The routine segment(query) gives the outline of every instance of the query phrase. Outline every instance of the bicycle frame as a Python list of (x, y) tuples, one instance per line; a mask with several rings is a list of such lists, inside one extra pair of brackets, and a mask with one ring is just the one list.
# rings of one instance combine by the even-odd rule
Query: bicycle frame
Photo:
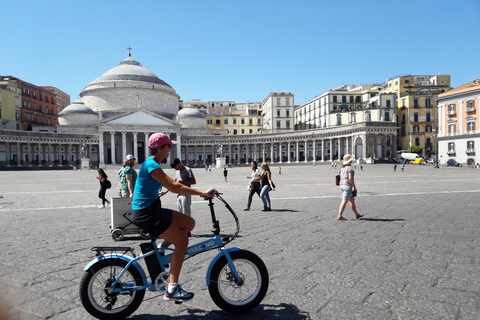
[[(133, 248), (125, 247), (95, 247), (91, 249), (96, 252), (97, 258), (92, 261), (85, 267), (85, 271), (89, 270), (97, 262), (107, 259), (118, 259), (126, 261), (127, 265), (123, 269), (111, 285), (112, 292), (116, 292), (135, 291), (147, 289), (153, 291), (157, 291), (155, 280), (151, 274), (148, 282), (146, 274), (138, 261), (152, 255), (156, 255), (162, 273), (165, 272), (165, 265), (169, 264), (173, 253), (162, 255), (162, 251), (174, 251), (170, 248), (158, 248), (155, 240), (152, 240), (153, 250), (136, 256)], [(228, 252), (239, 251), (240, 249), (235, 247), (226, 249), (224, 245), (235, 239), (240, 229), (238, 219), (234, 211), (218, 194), (217, 198), (224, 203), (235, 219), (237, 230), (233, 236), (221, 238), (219, 223), (215, 216), (212, 198), (208, 198), (211, 213), (215, 236), (209, 239), (188, 247), (186, 250), (184, 260), (192, 257), (198, 254), (218, 248), (220, 251), (211, 262), (207, 271), (206, 280), (207, 286), (210, 284), (209, 279), (214, 263), (224, 255), (229, 263), (230, 270), (240, 284), (242, 281)], [(123, 274), (131, 267), (136, 268), (142, 277), (143, 285), (138, 286), (127, 283), (123, 283), (121, 287), (116, 287)], [(122, 254), (115, 253), (103, 254), (107, 251), (123, 251)], [(133, 258), (125, 254), (129, 251), (132, 252)], [(164, 290), (163, 286), (160, 290)]]

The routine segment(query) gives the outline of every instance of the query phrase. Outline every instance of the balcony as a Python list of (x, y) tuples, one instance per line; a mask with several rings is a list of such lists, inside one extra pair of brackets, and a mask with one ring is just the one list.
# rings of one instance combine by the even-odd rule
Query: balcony
[(464, 152), (468, 155), (475, 155), (475, 149), (473, 148), (472, 149), (468, 149)]
[(411, 132), (409, 132), (409, 135), (413, 135), (416, 136), (421, 135), (425, 135), (425, 132), (415, 131)]
[(456, 153), (455, 150), (448, 150), (447, 153), (449, 156), (455, 156)]
[(455, 116), (456, 114), (456, 110), (448, 110), (447, 115), (451, 116)]

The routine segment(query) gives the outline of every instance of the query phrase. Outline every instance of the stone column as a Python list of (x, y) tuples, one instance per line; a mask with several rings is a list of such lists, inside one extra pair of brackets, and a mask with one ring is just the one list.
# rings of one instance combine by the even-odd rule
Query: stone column
[(48, 162), (50, 162), (46, 164), (51, 167), (52, 167), (54, 162), (53, 151), (53, 147), (51, 143), (49, 143), (48, 146), (48, 153), (49, 151)]
[[(274, 144), (272, 141), (270, 144), (270, 153), (271, 163), (274, 163)], [(281, 159), (280, 160), (281, 162)]]
[(127, 153), (126, 136), (126, 132), (122, 131), (121, 133), (122, 139), (122, 162), (126, 157)]
[(134, 148), (133, 153), (133, 154), (135, 158), (138, 162), (138, 141), (137, 132), (133, 132), (133, 143), (134, 141), (133, 150)]
[(9, 167), (10, 167), (11, 156), (10, 153), (10, 144), (7, 140), (6, 142), (6, 163), (7, 161), (6, 166)]
[(314, 139), (312, 143), (313, 151), (312, 150), (313, 156), (313, 161), (315, 164), (316, 160), (316, 140)]
[(99, 142), (98, 146), (99, 154), (99, 168), (103, 168), (105, 167), (104, 152), (104, 132), (99, 132)]
[(68, 144), (67, 159), (67, 165), (71, 165), (71, 152), (72, 144)]
[(116, 163), (115, 154), (115, 132), (110, 132), (111, 139), (111, 163), (114, 164)]
[(31, 150), (32, 150), (31, 148), (31, 144), (32, 143), (28, 142), (27, 149), (27, 153), (28, 159), (27, 164), (30, 168), (32, 165), (32, 160), (33, 158)]
[(333, 162), (334, 152), (333, 139), (331, 138), (329, 139), (330, 153), (330, 162)]
[(22, 154), (21, 145), (20, 147), (20, 142), (17, 142), (17, 165), (19, 168), (22, 164), (23, 159)]
[(241, 155), (242, 155), (241, 149), (241, 145), (242, 144), (238, 143), (237, 148), (237, 156), (238, 164), (240, 164)]
[(322, 144), (321, 160), (323, 163), (325, 160), (325, 139), (323, 139), (321, 140)]
[(147, 160), (148, 159), (150, 155), (149, 140), (149, 134), (148, 132), (144, 132), (144, 145), (145, 143), (144, 152), (145, 160)]
[(343, 158), (342, 154), (343, 152), (342, 140), (339, 136), (338, 141), (338, 160), (342, 160)]
[(287, 163), (291, 163), (291, 152), (290, 154), (291, 142), (289, 141), (288, 140), (287, 149), (288, 147), (287, 152), (287, 159), (288, 159)]
[(266, 162), (265, 153), (265, 146), (266, 146), (264, 142), (262, 144), (262, 158), (263, 162)]
[[(181, 161), (182, 159), (181, 150), (182, 144), (181, 137), (180, 133), (176, 133), (177, 139), (177, 144), (175, 145), (176, 149), (176, 157), (178, 157)], [(185, 158), (182, 160), (188, 160), (188, 155), (186, 151), (185, 153)]]
[(307, 163), (308, 161), (308, 140), (305, 140), (305, 149), (304, 147), (305, 151), (304, 149), (305, 158), (304, 162)]
[(373, 137), (373, 148), (372, 159), (376, 159), (377, 157), (377, 134), (374, 134)]
[(368, 136), (369, 135), (365, 134), (363, 136), (362, 134), (363, 142), (363, 149), (362, 147), (363, 154), (363, 158), (366, 159), (367, 157), (367, 146), (368, 140), (367, 142)]
[(233, 162), (233, 144), (229, 144), (229, 163), (232, 164)]
[(296, 161), (294, 162), (299, 163), (299, 142), (297, 141), (295, 141), (296, 153)]

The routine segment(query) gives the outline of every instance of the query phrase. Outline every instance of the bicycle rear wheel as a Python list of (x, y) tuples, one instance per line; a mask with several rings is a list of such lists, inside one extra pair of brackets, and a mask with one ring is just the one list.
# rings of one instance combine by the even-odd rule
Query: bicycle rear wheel
[(265, 296), (269, 285), (269, 278), (267, 269), (263, 261), (256, 255), (250, 251), (240, 250), (229, 253), (235, 267), (242, 281), (240, 284), (230, 270), (228, 262), (225, 256), (222, 256), (214, 265), (211, 272), (210, 279), (209, 292), (215, 304), (223, 310), (235, 314), (239, 314), (247, 312), (259, 305)]
[[(122, 319), (130, 315), (138, 308), (142, 301), (145, 294), (145, 290), (117, 292), (111, 292), (111, 285), (116, 278), (128, 263), (124, 260), (112, 259), (107, 259), (95, 263), (90, 269), (86, 271), (81, 280), (80, 287), (80, 295), (83, 306), (91, 315), (99, 319)], [(143, 284), (141, 275), (135, 267), (130, 267), (122, 276), (116, 287), (119, 288), (126, 284), (139, 286)]]

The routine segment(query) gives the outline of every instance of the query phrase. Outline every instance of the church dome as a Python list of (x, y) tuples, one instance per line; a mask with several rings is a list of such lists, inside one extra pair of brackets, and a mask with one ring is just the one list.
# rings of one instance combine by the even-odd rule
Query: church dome
[(72, 104), (68, 106), (59, 113), (58, 116), (59, 125), (73, 125), (80, 126), (91, 125), (95, 125), (98, 119), (97, 113), (94, 112), (91, 108), (84, 104), (84, 102), (80, 100), (75, 100)]
[(142, 67), (140, 63), (135, 60), (130, 56), (122, 61), (121, 61), (119, 65), (111, 69), (106, 72), (101, 76), (89, 83), (85, 88), (94, 87), (103, 83), (109, 84), (113, 81), (136, 81), (147, 82), (161, 85), (166, 86), (171, 88), (171, 86), (164, 81), (158, 78), (154, 73), (147, 69)]
[(202, 113), (199, 111), (191, 107), (189, 107), (187, 106), (179, 111), (176, 116), (178, 119), (192, 117), (203, 117)]
[(69, 114), (92, 114), (96, 115), (96, 113), (89, 107), (85, 105), (83, 101), (82, 101), (78, 99), (74, 101), (73, 100), (72, 104), (63, 109), (58, 115), (59, 116), (63, 116)]
[(177, 113), (175, 120), (181, 123), (184, 128), (205, 128), (206, 126), (206, 119), (201, 112), (195, 109), (190, 105), (187, 105)]
[(151, 71), (141, 66), (141, 64), (130, 56), (120, 62), (118, 66), (112, 68), (99, 77), (89, 83), (80, 95), (83, 101), (95, 110), (114, 114), (115, 113), (127, 112), (144, 109), (169, 118), (173, 118), (178, 112), (180, 98), (169, 84), (159, 78)]

